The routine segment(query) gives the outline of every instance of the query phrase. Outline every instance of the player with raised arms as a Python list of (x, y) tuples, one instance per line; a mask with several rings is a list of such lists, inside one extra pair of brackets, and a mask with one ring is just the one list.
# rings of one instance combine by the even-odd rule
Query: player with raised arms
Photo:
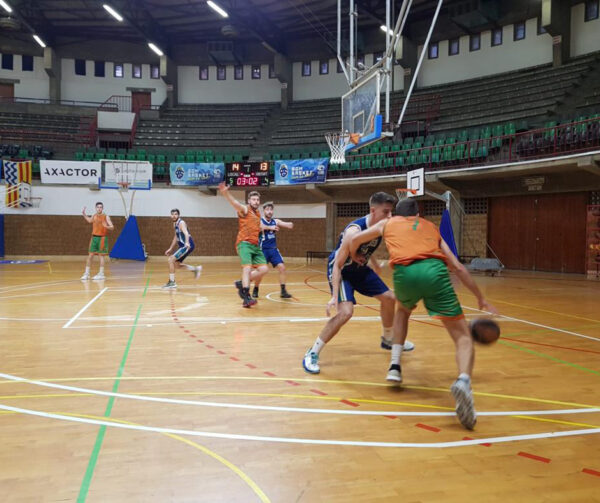
[(89, 246), (89, 252), (84, 273), (80, 280), (86, 281), (90, 279), (90, 269), (94, 256), (98, 256), (100, 263), (99, 272), (91, 279), (96, 280), (105, 280), (104, 267), (104, 256), (108, 254), (108, 243), (107, 232), (115, 229), (109, 216), (103, 212), (104, 207), (102, 202), (97, 202), (95, 206), (96, 213), (90, 217), (86, 213), (86, 206), (82, 210), (82, 214), (85, 220), (92, 225), (92, 235)]

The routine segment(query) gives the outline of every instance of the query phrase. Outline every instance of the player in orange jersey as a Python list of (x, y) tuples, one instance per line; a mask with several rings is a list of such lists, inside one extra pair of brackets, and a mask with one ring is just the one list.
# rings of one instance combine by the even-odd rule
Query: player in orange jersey
[(243, 301), (243, 307), (249, 308), (258, 302), (250, 296), (249, 286), (251, 281), (260, 280), (268, 271), (266, 259), (259, 245), (259, 236), (263, 227), (259, 210), (260, 202), (260, 194), (254, 190), (247, 195), (247, 205), (242, 204), (232, 196), (227, 185), (223, 181), (219, 186), (219, 191), (237, 211), (239, 230), (236, 242), (236, 250), (241, 259), (242, 271), (242, 280), (234, 282), (239, 294)]
[(108, 246), (107, 231), (115, 229), (109, 216), (103, 213), (103, 202), (97, 202), (95, 206), (97, 212), (90, 217), (86, 213), (86, 207), (83, 207), (82, 214), (86, 221), (92, 225), (92, 236), (89, 247), (89, 254), (86, 263), (86, 268), (81, 280), (90, 280), (90, 269), (93, 257), (98, 254), (100, 262), (99, 273), (92, 278), (94, 280), (105, 280), (104, 269), (104, 256), (108, 254)]
[(386, 380), (398, 382), (402, 381), (400, 362), (403, 344), (406, 338), (409, 318), (418, 301), (422, 299), (430, 315), (441, 320), (455, 344), (459, 377), (452, 385), (451, 391), (456, 401), (456, 411), (461, 424), (468, 429), (474, 429), (476, 417), (471, 387), (471, 377), (474, 359), (473, 341), (460, 304), (450, 280), (449, 269), (453, 270), (461, 281), (476, 297), (481, 310), (497, 313), (496, 308), (487, 302), (468, 271), (458, 260), (441, 237), (438, 227), (420, 216), (417, 201), (413, 199), (399, 201), (396, 207), (396, 216), (379, 222), (354, 236), (350, 245), (350, 251), (355, 261), (364, 261), (357, 252), (361, 244), (383, 237), (390, 256), (389, 264), (393, 271), (394, 288), (397, 307), (394, 320), (391, 363)]

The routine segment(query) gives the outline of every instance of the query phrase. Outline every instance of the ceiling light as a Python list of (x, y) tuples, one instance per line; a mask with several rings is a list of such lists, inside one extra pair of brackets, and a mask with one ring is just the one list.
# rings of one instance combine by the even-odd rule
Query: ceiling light
[(47, 47), (46, 46), (45, 42), (41, 39), (38, 35), (34, 34), (33, 37), (36, 42), (43, 48)]
[(209, 6), (223, 17), (228, 18), (229, 16), (227, 12), (214, 2), (212, 0), (208, 0), (207, 3)]
[(123, 17), (115, 10), (109, 5), (107, 4), (103, 4), (103, 8), (112, 16), (120, 22), (124, 21), (123, 20)]
[(383, 31), (389, 34), (389, 35), (393, 35), (393, 30), (389, 29), (386, 25), (381, 25), (380, 28)]
[(150, 42), (149, 44), (148, 42), (148, 47), (159, 56), (163, 56), (163, 52), (154, 44)]
[(4, 0), (0, 0), (0, 6), (3, 7), (6, 12), (10, 13), (12, 12), (12, 8)]

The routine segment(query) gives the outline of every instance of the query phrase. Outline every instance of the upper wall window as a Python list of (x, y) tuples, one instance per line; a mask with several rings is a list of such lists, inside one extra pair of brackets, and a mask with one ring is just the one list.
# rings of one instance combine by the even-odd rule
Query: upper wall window
[(226, 67), (223, 65), (218, 65), (217, 68), (217, 80), (226, 80)]
[(199, 79), (202, 80), (209, 80), (209, 70), (208, 66), (201, 66), (199, 70)]
[(252, 79), (261, 79), (261, 66), (259, 65), (252, 65), (251, 72)]
[(493, 46), (497, 46), (502, 45), (503, 41), (503, 32), (502, 27), (501, 27), (493, 30), (492, 29), (491, 45)]
[(302, 63), (302, 76), (310, 76), (311, 74), (311, 62), (309, 61)]
[(82, 59), (75, 59), (75, 74), (78, 75), (85, 76), (86, 74), (86, 61)]
[(141, 79), (142, 77), (142, 66), (139, 64), (133, 64), (132, 67), (132, 77), (137, 79)]
[(105, 62), (103, 61), (95, 61), (94, 64), (94, 76), (97, 77), (105, 77)]
[(585, 22), (591, 21), (599, 18), (599, 0), (594, 0), (592, 1), (586, 1), (585, 6)]
[(539, 35), (547, 33), (547, 31), (541, 23), (541, 19), (539, 16), (537, 19), (537, 34)]
[(439, 55), (439, 44), (438, 42), (434, 42), (429, 45), (428, 56), (429, 59), (437, 59)]
[(22, 71), (33, 71), (34, 69), (34, 60), (33, 56), (27, 55), (22, 55)]
[(460, 46), (460, 38), (455, 38), (457, 39), (453, 39), (449, 40), (448, 49), (448, 55), (450, 56), (457, 55), (459, 54)]
[(150, 75), (151, 79), (159, 79), (160, 77), (160, 70), (159, 65), (151, 65), (150, 68)]
[(1, 65), (2, 69), (11, 70), (13, 70), (13, 59), (14, 59), (12, 54), (2, 54), (2, 56)]
[(234, 67), (234, 80), (243, 80), (243, 65), (237, 65), (235, 66)]
[(321, 60), (319, 64), (319, 74), (322, 75), (327, 75), (329, 72), (329, 61), (327, 60)]
[(383, 58), (383, 52), (377, 52), (373, 54), (373, 63), (375, 64), (382, 60)]
[(269, 67), (269, 78), (272, 79), (276, 78), (274, 64), (270, 64)]
[(482, 34), (478, 33), (470, 36), (469, 46), (471, 52), (480, 50), (481, 46), (481, 35)]
[(514, 26), (514, 31), (513, 40), (516, 41), (522, 40), (526, 38), (526, 26), (525, 22), (521, 22), (519, 23), (515, 23)]
[(114, 78), (123, 78), (124, 76), (124, 65), (121, 63), (114, 63), (114, 68), (113, 72)]

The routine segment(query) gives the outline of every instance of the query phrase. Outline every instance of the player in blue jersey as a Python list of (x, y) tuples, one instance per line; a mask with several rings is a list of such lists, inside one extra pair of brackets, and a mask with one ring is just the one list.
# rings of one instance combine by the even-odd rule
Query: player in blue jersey
[[(303, 360), (303, 367), (305, 371), (313, 374), (320, 373), (319, 356), (322, 349), (352, 317), (355, 302), (354, 291), (375, 298), (381, 303), (380, 311), (383, 328), (383, 334), (381, 338), (381, 347), (390, 350), (393, 336), (393, 324), (395, 308), (395, 296), (380, 278), (381, 266), (372, 256), (382, 241), (381, 237), (361, 245), (359, 252), (365, 259), (363, 265), (351, 260), (349, 246), (353, 236), (383, 220), (391, 217), (396, 198), (384, 192), (377, 192), (370, 197), (369, 204), (370, 210), (368, 215), (351, 222), (341, 233), (336, 247), (328, 259), (328, 276), (332, 297), (327, 306), (326, 310), (328, 317), (334, 310), (338, 311), (327, 323), (312, 346), (306, 353)], [(413, 343), (406, 341), (403, 347), (404, 351), (409, 351), (415, 348)]]
[[(267, 262), (271, 264), (273, 268), (277, 268), (279, 272), (280, 288), (280, 298), (292, 298), (292, 295), (287, 292), (285, 284), (286, 280), (286, 270), (282, 256), (277, 247), (276, 234), (281, 228), (289, 229), (293, 229), (294, 223), (273, 218), (274, 206), (274, 202), (268, 202), (263, 205), (263, 217), (261, 218), (262, 230), (260, 241), (260, 245)], [(262, 277), (257, 279), (252, 294), (253, 298), (259, 298), (259, 287)]]
[[(170, 247), (165, 251), (165, 255), (168, 256), (169, 270), (169, 281), (162, 287), (166, 289), (174, 289), (178, 287), (175, 281), (175, 269), (183, 267), (194, 273), (196, 279), (198, 279), (202, 270), (202, 266), (194, 266), (183, 264), (183, 260), (192, 253), (195, 247), (194, 242), (186, 224), (180, 217), (180, 211), (177, 209), (172, 209), (170, 215), (174, 226), (175, 234)], [(171, 252), (177, 248), (174, 254)]]

